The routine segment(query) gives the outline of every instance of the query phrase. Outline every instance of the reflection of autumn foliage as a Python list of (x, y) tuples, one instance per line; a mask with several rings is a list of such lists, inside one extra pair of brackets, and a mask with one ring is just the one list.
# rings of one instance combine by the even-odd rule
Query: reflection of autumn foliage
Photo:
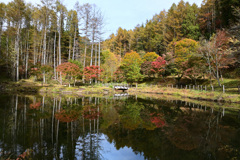
[[(204, 125), (203, 123), (199, 123), (198, 119), (197, 119), (192, 115), (182, 115), (177, 119), (176, 123), (167, 133), (167, 135), (170, 141), (178, 148), (185, 150), (189, 150), (189, 151), (197, 148), (198, 144), (200, 143), (201, 137), (201, 133), (202, 127), (204, 127)], [(201, 126), (202, 124), (203, 126)], [(197, 123), (199, 124), (196, 124)]]
[(78, 111), (72, 110), (68, 111), (64, 110), (61, 110), (61, 111), (55, 114), (56, 119), (57, 119), (62, 122), (70, 122), (75, 121), (79, 118), (80, 112)]
[(37, 103), (30, 104), (30, 109), (39, 109), (40, 105), (41, 107), (41, 102), (37, 102)]
[(160, 128), (166, 125), (166, 123), (161, 114), (154, 115), (154, 113), (151, 113), (150, 116), (151, 116), (150, 121), (151, 119), (151, 123), (155, 124), (157, 128)]
[(100, 114), (102, 113), (98, 112), (98, 109), (91, 106), (89, 106), (85, 108), (83, 112), (83, 115), (85, 119), (91, 119), (89, 120), (98, 119), (99, 116), (100, 118)]
[(27, 149), (26, 151), (19, 155), (17, 159), (16, 160), (28, 159), (31, 154), (33, 151), (32, 149)]

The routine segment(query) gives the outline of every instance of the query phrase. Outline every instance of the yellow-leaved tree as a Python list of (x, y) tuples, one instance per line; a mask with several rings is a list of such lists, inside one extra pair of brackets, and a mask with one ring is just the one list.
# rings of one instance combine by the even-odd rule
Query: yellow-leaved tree
[(125, 55), (121, 63), (121, 67), (124, 72), (124, 73), (126, 77), (127, 81), (131, 83), (136, 82), (136, 83), (142, 80), (143, 76), (140, 72), (141, 68), (142, 60), (140, 56), (137, 52), (133, 51), (130, 52), (125, 54)]
[(184, 75), (185, 72), (188, 66), (187, 64), (190, 58), (193, 58), (196, 54), (198, 46), (198, 42), (197, 42), (194, 40), (185, 38), (179, 41), (170, 43), (169, 45), (169, 49), (173, 51), (174, 55), (174, 59), (175, 69), (177, 76), (177, 77), (178, 83)]
[(142, 59), (144, 63), (145, 61), (152, 62), (154, 61), (160, 56), (154, 52), (147, 52), (143, 57)]
[(105, 82), (112, 82), (113, 80), (114, 73), (118, 68), (120, 65), (120, 61), (118, 57), (118, 56), (111, 52), (109, 51), (111, 50), (105, 50), (103, 51), (102, 52), (102, 59), (103, 63), (101, 67), (103, 70), (102, 77), (104, 77), (103, 80)]

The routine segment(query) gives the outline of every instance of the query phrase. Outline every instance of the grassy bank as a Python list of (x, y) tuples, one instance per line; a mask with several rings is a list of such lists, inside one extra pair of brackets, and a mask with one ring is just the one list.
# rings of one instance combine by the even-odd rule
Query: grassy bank
[(28, 80), (21, 80), (17, 82), (7, 82), (1, 83), (1, 91), (4, 92), (10, 93), (27, 94), (31, 93), (34, 94), (39, 94), (37, 93), (46, 94), (53, 94), (51, 95), (58, 94), (72, 94), (76, 95), (93, 94), (106, 94), (113, 93), (113, 89), (99, 85), (79, 86), (74, 87), (70, 87), (65, 85), (51, 84), (43, 84), (39, 82), (35, 82), (31, 80), (27, 79)]
[[(239, 110), (239, 103), (231, 103), (223, 102), (225, 103), (219, 102), (209, 101), (205, 101), (184, 97), (171, 95), (163, 94), (144, 93), (138, 93), (137, 96), (138, 98), (149, 99), (155, 99), (169, 101), (175, 102), (180, 100), (184, 102), (183, 106), (185, 105), (189, 105), (193, 104), (197, 106), (204, 106), (214, 108), (230, 108), (235, 110)], [(134, 93), (131, 94), (134, 95)]]
[(230, 94), (218, 92), (206, 91), (201, 91), (186, 89), (181, 89), (162, 87), (140, 87), (136, 88), (130, 88), (128, 92), (133, 94), (139, 93), (158, 94), (168, 95), (172, 95), (181, 98), (186, 98), (199, 100), (210, 101), (220, 102), (235, 103), (240, 103), (240, 95), (236, 94)]
[[(30, 93), (52, 94), (52, 95), (56, 94), (60, 94), (83, 95), (87, 95), (91, 94), (92, 95), (107, 94), (111, 96), (115, 93), (120, 93), (116, 91), (114, 91), (111, 87), (107, 87), (100, 84), (95, 85), (83, 86), (70, 87), (56, 84), (43, 84), (40, 82), (35, 82), (29, 79), (27, 80), (21, 80), (18, 82), (5, 82), (1, 84), (2, 91), (10, 93), (21, 93), (23, 94)], [(139, 85), (138, 88), (130, 88), (127, 93), (134, 94), (147, 94), (160, 95), (158, 94), (165, 95), (170, 95), (174, 96), (179, 99), (185, 98), (204, 101), (212, 101), (225, 103), (240, 103), (240, 94), (233, 94), (225, 93), (214, 91), (215, 92), (209, 91), (201, 91), (186, 89), (179, 89), (168, 87), (162, 87), (154, 85), (154, 86)], [(233, 83), (230, 79), (227, 83)], [(234, 83), (236, 83), (235, 79)]]

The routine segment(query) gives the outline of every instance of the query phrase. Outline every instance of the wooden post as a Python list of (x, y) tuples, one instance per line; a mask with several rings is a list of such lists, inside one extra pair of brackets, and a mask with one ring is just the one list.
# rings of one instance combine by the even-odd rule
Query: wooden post
[(203, 91), (203, 86), (201, 84), (201, 91)]
[(191, 89), (191, 85), (189, 85), (189, 89)]
[(225, 93), (225, 86), (223, 84), (223, 93)]
[(213, 92), (214, 90), (214, 89), (213, 85), (211, 85), (212, 89)]
[(195, 85), (193, 85), (193, 90), (195, 90)]
[(178, 89), (178, 85), (176, 85), (176, 89)]
[(182, 90), (182, 86), (181, 84), (181, 88)]
[(199, 89), (199, 84), (198, 86), (198, 91)]
[(168, 84), (167, 87), (168, 89)]
[(172, 87), (173, 89), (173, 84)]
[(186, 90), (187, 88), (187, 84), (185, 88)]
[(207, 86), (205, 84), (205, 91), (207, 91)]

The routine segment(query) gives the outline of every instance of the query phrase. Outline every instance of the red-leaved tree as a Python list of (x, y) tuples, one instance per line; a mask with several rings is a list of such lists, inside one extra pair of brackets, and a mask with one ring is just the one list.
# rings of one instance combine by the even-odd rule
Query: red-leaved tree
[(79, 76), (81, 75), (80, 68), (79, 69), (78, 65), (75, 64), (70, 62), (65, 62), (67, 63), (62, 63), (61, 65), (57, 66), (56, 71), (59, 72), (60, 72), (60, 81), (62, 84), (62, 76), (63, 76), (67, 79), (69, 80), (69, 88), (70, 86), (70, 82), (71, 78), (74, 78), (74, 84), (75, 86), (75, 81), (78, 75)]
[(97, 80), (101, 80), (100, 77), (100, 76), (103, 71), (99, 66), (91, 65), (93, 66), (89, 66), (85, 67), (83, 73), (86, 81), (89, 81), (91, 83), (92, 80), (95, 80), (96, 83)]
[(152, 67), (151, 72), (152, 70), (152, 72), (157, 74), (159, 78), (161, 75), (162, 77), (162, 74), (165, 70), (166, 62), (163, 57), (159, 56), (156, 60), (157, 61), (152, 62), (151, 66), (152, 64)]

